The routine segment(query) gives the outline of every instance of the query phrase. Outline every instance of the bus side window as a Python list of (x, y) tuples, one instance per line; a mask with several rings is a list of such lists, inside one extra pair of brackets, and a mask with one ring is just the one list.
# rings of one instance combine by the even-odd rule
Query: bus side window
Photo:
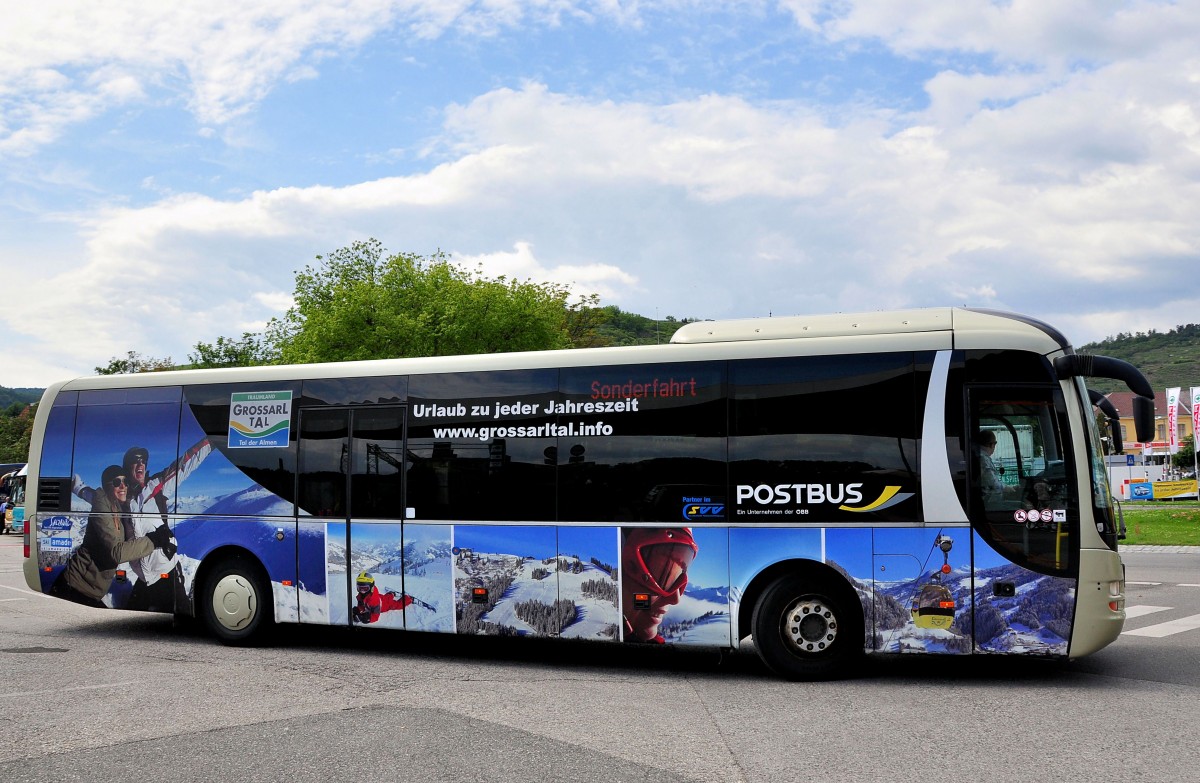
[(346, 485), (349, 459), (348, 448), (348, 411), (344, 409), (325, 410), (314, 409), (303, 411), (301, 416), (300, 463), (298, 504), (301, 509), (316, 517), (344, 517), (346, 513)]

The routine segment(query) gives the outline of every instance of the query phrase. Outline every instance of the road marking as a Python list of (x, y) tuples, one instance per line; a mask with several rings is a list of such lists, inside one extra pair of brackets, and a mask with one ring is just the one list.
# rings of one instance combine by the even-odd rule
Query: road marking
[(7, 602), (18, 602), (28, 600), (25, 598), (6, 598), (4, 599), (0, 599), (0, 603)]
[(1134, 606), (1127, 606), (1126, 611), (1126, 618), (1130, 619), (1154, 613), (1171, 609), (1172, 607), (1145, 605), (1136, 605)]
[(81, 686), (49, 690), (20, 692), (4, 694), (0, 694), (0, 699), (11, 698), (52, 696), (61, 693), (116, 688), (120, 688), (137, 685), (138, 683), (130, 681), (117, 683), (86, 686)]
[(1130, 631), (1126, 631), (1121, 635), (1128, 635), (1158, 638), (1192, 630), (1200, 629), (1200, 615), (1194, 615), (1178, 619)]
[(23, 593), (27, 595), (32, 595), (47, 599), (52, 597), (41, 593), (37, 593), (30, 590), (28, 588), (14, 587), (6, 585), (0, 585), (0, 588), (4, 588)]
[(1159, 582), (1145, 582), (1127, 581), (1125, 585), (1148, 586), (1159, 586), (1163, 583)]
[(1183, 583), (1176, 586), (1181, 587), (1200, 587), (1200, 583), (1192, 584), (1194, 583)]

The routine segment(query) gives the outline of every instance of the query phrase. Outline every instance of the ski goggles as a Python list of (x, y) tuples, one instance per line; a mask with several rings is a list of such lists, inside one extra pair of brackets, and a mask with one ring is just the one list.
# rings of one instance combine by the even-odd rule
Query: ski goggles
[(356, 585), (358, 593), (365, 593), (370, 592), (373, 586), (372, 584), (360, 583)]
[(664, 597), (682, 591), (687, 585), (687, 571), (695, 556), (695, 550), (690, 544), (674, 543), (655, 543), (641, 546), (637, 551), (639, 563), (645, 574), (651, 590)]

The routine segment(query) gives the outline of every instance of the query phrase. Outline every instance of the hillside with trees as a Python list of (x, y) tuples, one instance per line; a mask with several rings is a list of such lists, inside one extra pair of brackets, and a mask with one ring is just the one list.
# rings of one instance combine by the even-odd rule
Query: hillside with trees
[(8, 388), (0, 386), (0, 411), (6, 411), (16, 405), (21, 407), (38, 402), (44, 390), (36, 388)]
[[(1156, 391), (1175, 386), (1186, 388), (1200, 385), (1200, 324), (1178, 325), (1166, 333), (1155, 331), (1132, 333), (1125, 332), (1078, 348), (1079, 353), (1108, 356), (1129, 362), (1141, 370)], [(1119, 382), (1088, 379), (1088, 386), (1104, 392), (1125, 390)]]

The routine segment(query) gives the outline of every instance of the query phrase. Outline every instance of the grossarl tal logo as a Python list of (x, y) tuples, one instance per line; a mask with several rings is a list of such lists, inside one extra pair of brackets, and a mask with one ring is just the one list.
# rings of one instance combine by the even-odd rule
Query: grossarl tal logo
[(839, 510), (855, 513), (867, 513), (887, 509), (913, 497), (915, 493), (901, 491), (902, 487), (895, 485), (885, 486), (876, 498), (865, 503), (862, 482), (846, 483), (810, 483), (737, 485), (736, 504), (779, 505), (787, 506), (798, 505), (825, 505), (836, 504)]

